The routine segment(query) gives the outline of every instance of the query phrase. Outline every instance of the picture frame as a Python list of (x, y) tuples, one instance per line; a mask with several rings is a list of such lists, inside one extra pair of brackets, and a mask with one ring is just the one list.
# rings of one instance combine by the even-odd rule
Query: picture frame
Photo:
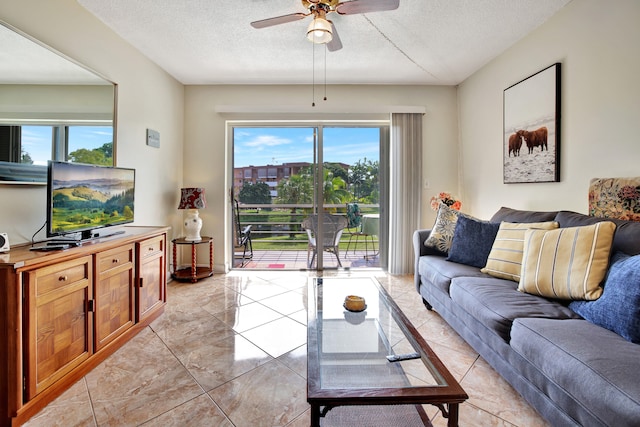
[(560, 118), (561, 94), (560, 89), (561, 63), (554, 64), (505, 89), (503, 95), (503, 180), (504, 184), (521, 183), (560, 182)]

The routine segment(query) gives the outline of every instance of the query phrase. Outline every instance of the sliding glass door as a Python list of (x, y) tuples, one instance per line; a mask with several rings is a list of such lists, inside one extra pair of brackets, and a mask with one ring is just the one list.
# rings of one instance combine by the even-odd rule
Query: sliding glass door
[(239, 202), (234, 213), (234, 237), (250, 226), (252, 256), (246, 254), (246, 248), (234, 248), (234, 268), (279, 269), (375, 268), (386, 265), (383, 237), (385, 200), (382, 182), (385, 174), (381, 172), (381, 156), (388, 141), (388, 126), (379, 123), (373, 124), (332, 124), (252, 126), (246, 124), (232, 126), (233, 142), (233, 198)]

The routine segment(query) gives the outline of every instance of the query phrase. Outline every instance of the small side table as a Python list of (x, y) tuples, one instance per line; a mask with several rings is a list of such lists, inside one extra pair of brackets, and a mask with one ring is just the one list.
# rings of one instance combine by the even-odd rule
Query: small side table
[[(190, 281), (194, 283), (200, 279), (212, 276), (213, 274), (213, 264), (214, 254), (213, 241), (212, 237), (202, 236), (201, 240), (195, 241), (188, 241), (183, 238), (172, 239), (173, 249), (173, 271), (171, 275), (175, 280), (184, 281)], [(177, 261), (177, 245), (191, 245), (191, 264), (190, 266), (178, 268)], [(198, 245), (204, 244), (209, 243), (209, 267), (198, 267), (196, 263), (197, 259), (197, 249)]]

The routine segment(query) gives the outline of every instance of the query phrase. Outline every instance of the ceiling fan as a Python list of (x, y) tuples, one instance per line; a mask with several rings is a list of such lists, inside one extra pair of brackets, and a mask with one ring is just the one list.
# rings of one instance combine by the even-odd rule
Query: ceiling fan
[(258, 29), (300, 20), (313, 15), (313, 20), (310, 24), (307, 30), (307, 38), (314, 43), (326, 44), (329, 51), (335, 51), (342, 48), (342, 44), (332, 21), (326, 19), (326, 15), (333, 12), (343, 15), (349, 15), (382, 11), (394, 10), (399, 7), (399, 0), (352, 0), (348, 1), (332, 0), (301, 0), (302, 4), (309, 12), (307, 13), (294, 13), (252, 22), (251, 26)]

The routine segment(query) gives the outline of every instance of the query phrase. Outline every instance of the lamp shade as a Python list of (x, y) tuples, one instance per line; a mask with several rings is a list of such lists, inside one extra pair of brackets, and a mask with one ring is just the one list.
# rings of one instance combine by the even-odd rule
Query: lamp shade
[(181, 196), (180, 203), (177, 209), (201, 209), (206, 207), (206, 202), (205, 197), (204, 188), (181, 188)]
[(332, 26), (330, 22), (323, 18), (319, 17), (315, 17), (308, 27), (307, 32), (307, 37), (311, 42), (319, 44), (324, 44), (329, 43), (332, 39)]

